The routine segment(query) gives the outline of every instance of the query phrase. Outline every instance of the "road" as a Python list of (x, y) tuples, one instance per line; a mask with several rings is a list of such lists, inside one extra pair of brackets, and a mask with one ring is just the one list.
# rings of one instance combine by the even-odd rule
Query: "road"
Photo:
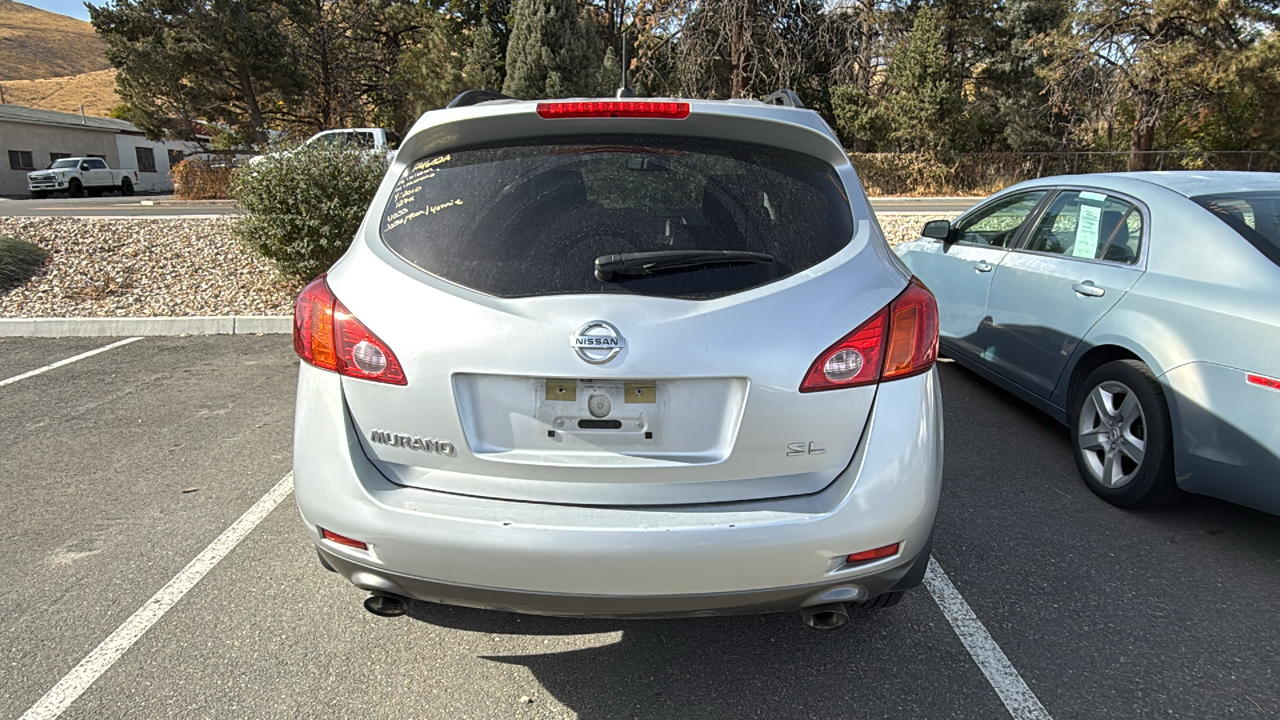
[[(73, 678), (94, 680), (62, 713), (68, 718), (256, 717), (581, 718), (1000, 718), (1011, 714), (927, 590), (913, 591), (897, 608), (857, 614), (848, 629), (831, 635), (805, 630), (794, 614), (672, 621), (622, 621), (538, 618), (415, 603), (409, 616), (383, 620), (361, 609), (362, 593), (320, 567), (291, 500), (261, 504), (289, 473), (296, 360), (287, 336), (146, 338), (13, 382), (8, 379), (112, 343), (112, 339), (0, 339), (0, 518), (0, 717), (19, 717), (145, 605), (252, 506), (271, 511), (185, 594), (166, 588), (167, 613), (141, 612), (156, 623), (117, 656), (94, 654)], [(933, 556), (1031, 692), (1052, 718), (1271, 717), (1280, 711), (1280, 524), (1271, 516), (1203, 498), (1163, 512), (1128, 513), (1096, 500), (1077, 477), (1064, 428), (953, 364), (940, 365), (946, 412), (946, 477)]]
[[(32, 216), (37, 217), (65, 216), (71, 217), (120, 218), (197, 217), (231, 214), (235, 209), (230, 202), (189, 202), (175, 201), (168, 195), (147, 197), (136, 196), (132, 197), (106, 196), (95, 198), (69, 198), (59, 197), (43, 200), (22, 199), (0, 200), (0, 217)], [(976, 202), (977, 198), (872, 198), (872, 205), (877, 212), (891, 213), (906, 212), (953, 214), (963, 211)]]
[(201, 217), (225, 215), (234, 211), (230, 202), (210, 202), (204, 201), (188, 202), (174, 201), (171, 195), (162, 195), (122, 197), (116, 194), (98, 197), (69, 198), (60, 196), (43, 200), (25, 199), (0, 199), (0, 217), (60, 217), (125, 218)]

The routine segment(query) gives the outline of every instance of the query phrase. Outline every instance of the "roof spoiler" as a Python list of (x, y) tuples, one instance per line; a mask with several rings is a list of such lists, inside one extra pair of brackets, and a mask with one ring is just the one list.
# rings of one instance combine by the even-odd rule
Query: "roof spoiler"
[(803, 109), (806, 107), (797, 94), (792, 89), (780, 89), (765, 97), (762, 102), (768, 105), (775, 105)]
[(513, 100), (515, 99), (501, 93), (487, 90), (477, 89), (469, 89), (458, 94), (445, 108), (451, 108), (471, 106), (484, 102), (499, 100)]

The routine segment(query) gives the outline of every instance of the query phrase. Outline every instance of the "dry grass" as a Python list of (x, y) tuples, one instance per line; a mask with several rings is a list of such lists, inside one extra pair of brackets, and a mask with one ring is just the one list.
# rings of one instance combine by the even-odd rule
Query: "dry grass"
[(2, 84), (6, 101), (10, 104), (33, 108), (78, 114), (82, 105), (87, 115), (107, 118), (111, 109), (121, 102), (116, 92), (115, 81), (116, 70), (108, 69), (73, 76), (32, 80), (7, 81)]
[(0, 81), (62, 77), (108, 69), (110, 65), (105, 56), (106, 44), (97, 36), (89, 23), (8, 0), (0, 0)]

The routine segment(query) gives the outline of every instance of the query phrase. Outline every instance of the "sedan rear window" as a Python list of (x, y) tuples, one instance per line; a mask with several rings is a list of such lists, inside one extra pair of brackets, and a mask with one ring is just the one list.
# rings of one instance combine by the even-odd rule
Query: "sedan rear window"
[(1211, 212), (1241, 235), (1274, 263), (1280, 266), (1280, 192), (1258, 192), (1254, 193), (1236, 193), (1200, 196), (1191, 199)]
[[(714, 298), (766, 284), (812, 267), (849, 244), (854, 225), (844, 188), (834, 169), (816, 158), (778, 148), (717, 140), (629, 135), (523, 140), (517, 143), (473, 147), (421, 158), (409, 164), (396, 185), (381, 222), (381, 236), (389, 248), (412, 265), (456, 284), (500, 297), (579, 293), (626, 293), (696, 299)], [(705, 258), (701, 251), (761, 254), (748, 261), (669, 262), (647, 274), (633, 269), (597, 277), (596, 259), (631, 253), (663, 253)]]

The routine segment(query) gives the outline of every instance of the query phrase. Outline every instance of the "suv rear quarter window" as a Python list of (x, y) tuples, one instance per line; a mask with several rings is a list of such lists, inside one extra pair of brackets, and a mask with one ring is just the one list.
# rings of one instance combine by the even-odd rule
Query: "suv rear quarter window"
[[(412, 161), (395, 186), (380, 226), (382, 239), (390, 249), (412, 265), (462, 286), (500, 297), (579, 293), (627, 293), (697, 299), (719, 297), (779, 280), (825, 260), (847, 245), (855, 227), (844, 189), (834, 169), (816, 158), (777, 148), (705, 139), (646, 136), (596, 136), (570, 139), (537, 139), (457, 150)], [(604, 255), (675, 250), (747, 251), (772, 255), (772, 263), (720, 265), (647, 275), (618, 275), (603, 283), (594, 276), (594, 260)]]

